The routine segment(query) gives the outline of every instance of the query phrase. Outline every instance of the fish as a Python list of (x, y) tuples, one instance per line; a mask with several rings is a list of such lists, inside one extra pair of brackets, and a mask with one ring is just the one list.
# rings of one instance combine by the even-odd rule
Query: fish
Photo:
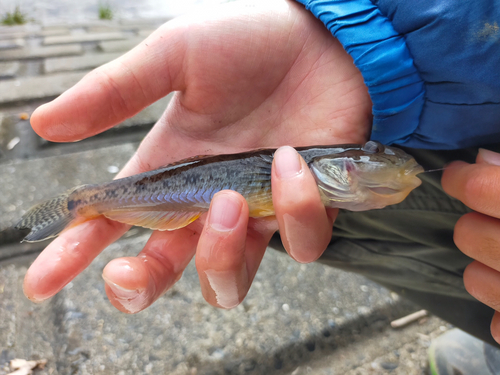
[[(249, 216), (256, 218), (275, 215), (272, 201), (271, 172), (275, 149), (259, 149), (243, 153), (192, 157), (155, 170), (101, 184), (90, 184), (76, 187), (54, 198), (34, 206), (23, 215), (16, 228), (31, 230), (23, 241), (36, 242), (57, 236), (66, 228), (100, 216), (123, 223), (158, 230), (175, 230), (186, 226), (208, 211), (213, 196), (221, 190), (234, 190), (245, 198), (249, 206)], [(353, 144), (303, 147), (296, 149), (308, 166), (316, 181), (321, 199), (325, 207), (338, 208), (354, 211), (377, 209), (403, 201), (410, 192), (421, 184), (418, 174), (424, 171), (414, 158), (402, 150), (373, 141), (369, 141), (364, 144)]]

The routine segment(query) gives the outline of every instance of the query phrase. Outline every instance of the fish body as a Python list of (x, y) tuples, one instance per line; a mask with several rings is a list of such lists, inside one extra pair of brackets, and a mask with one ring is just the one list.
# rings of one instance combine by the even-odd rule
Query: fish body
[[(241, 194), (247, 201), (251, 217), (274, 216), (271, 188), (271, 170), (275, 149), (262, 149), (238, 154), (193, 157), (156, 170), (98, 185), (84, 185), (73, 189), (57, 197), (33, 207), (24, 215), (16, 227), (32, 229), (24, 240), (32, 242), (57, 236), (67, 226), (103, 215), (112, 220), (158, 230), (173, 230), (186, 226), (208, 210), (213, 196), (220, 190), (233, 190)], [(363, 145), (320, 146), (297, 148), (316, 179), (322, 200), (326, 207), (337, 207), (357, 211), (378, 208), (401, 202), (420, 182), (416, 175), (424, 170), (413, 158), (399, 149), (371, 141)]]

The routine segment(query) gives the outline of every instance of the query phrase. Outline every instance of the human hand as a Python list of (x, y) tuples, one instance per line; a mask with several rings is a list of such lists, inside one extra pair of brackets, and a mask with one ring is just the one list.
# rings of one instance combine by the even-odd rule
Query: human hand
[[(141, 173), (193, 155), (231, 153), (256, 148), (286, 145), (302, 146), (316, 144), (359, 143), (367, 140), (371, 122), (371, 103), (359, 72), (341, 46), (317, 20), (295, 3), (284, 1), (251, 3), (230, 3), (202, 14), (178, 18), (162, 26), (146, 40), (124, 56), (91, 72), (72, 88), (50, 103), (36, 109), (31, 118), (34, 131), (50, 141), (67, 142), (87, 138), (114, 126), (170, 92), (176, 92), (168, 108), (118, 177)], [(207, 216), (182, 229), (170, 232), (154, 232), (138, 257), (114, 259), (103, 270), (107, 295), (114, 306), (125, 312), (134, 313), (146, 308), (178, 280), (195, 252), (203, 295), (213, 306), (232, 307), (242, 301), (249, 288), (270, 238), (278, 228), (275, 221), (249, 219), (247, 203), (237, 193), (225, 191), (216, 195)], [(317, 259), (329, 241), (335, 210), (325, 211), (310, 172), (292, 149), (284, 148), (278, 152), (273, 169), (273, 200), (283, 241), (290, 254), (298, 261), (307, 262)], [(85, 268), (103, 249), (122, 235), (129, 227), (100, 217), (65, 231), (44, 250), (29, 269), (24, 282), (25, 295), (32, 300), (41, 301), (53, 296)]]
[(454, 162), (447, 167), (443, 175), (442, 184), (444, 189), (447, 193), (463, 202), (467, 206), (476, 211), (462, 216), (456, 224), (454, 232), (454, 241), (458, 248), (465, 254), (475, 260), (464, 271), (464, 284), (468, 292), (474, 297), (483, 303), (496, 310), (491, 323), (491, 332), (494, 339), (500, 343), (500, 193), (500, 155), (491, 151), (480, 149), (475, 165), (462, 162)]

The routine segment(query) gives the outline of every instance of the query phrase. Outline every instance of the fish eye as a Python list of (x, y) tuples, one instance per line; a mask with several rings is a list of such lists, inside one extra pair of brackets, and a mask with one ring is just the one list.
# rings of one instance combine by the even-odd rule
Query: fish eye
[(368, 141), (363, 145), (362, 150), (368, 153), (373, 154), (374, 154), (381, 151), (382, 147), (383, 146), (379, 143), (374, 141)]

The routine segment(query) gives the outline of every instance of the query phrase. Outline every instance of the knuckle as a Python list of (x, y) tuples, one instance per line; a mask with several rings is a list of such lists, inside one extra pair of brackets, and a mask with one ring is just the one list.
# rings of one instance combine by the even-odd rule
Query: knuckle
[(487, 167), (479, 168), (475, 168), (470, 171), (463, 185), (462, 198), (463, 203), (472, 208), (481, 212), (489, 212), (493, 207), (491, 206), (497, 206), (499, 202), (495, 197), (500, 189), (500, 177), (498, 173), (492, 173), (491, 167)]
[(495, 269), (500, 263), (500, 238), (497, 234), (498, 221), (477, 213), (471, 213), (464, 216), (457, 221), (454, 232), (453, 237), (456, 246), (465, 254), (472, 258), (480, 261)]
[(121, 117), (119, 113), (128, 112), (128, 111), (130, 105), (128, 100), (123, 94), (119, 83), (113, 78), (112, 74), (104, 67), (101, 69), (96, 71), (101, 77), (102, 86), (113, 95), (110, 97), (113, 99), (110, 103), (110, 108), (111, 110), (117, 118)]
[(479, 173), (475, 168), (468, 176), (463, 186), (463, 199), (464, 203), (468, 205), (475, 202), (481, 195), (480, 193), (484, 191), (486, 182), (483, 175)]
[(244, 256), (245, 250), (244, 245), (240, 247), (226, 248), (225, 247), (220, 249), (214, 253), (214, 257), (212, 259), (211, 266), (214, 270), (218, 270), (222, 271), (227, 270), (240, 270), (244, 263)]
[(485, 266), (477, 262), (474, 262), (465, 269), (463, 279), (465, 288), (469, 294), (470, 294), (479, 301), (496, 310), (500, 310), (500, 290), (497, 288), (492, 286), (485, 283), (484, 278), (483, 280), (476, 275), (482, 270), (478, 269)]

